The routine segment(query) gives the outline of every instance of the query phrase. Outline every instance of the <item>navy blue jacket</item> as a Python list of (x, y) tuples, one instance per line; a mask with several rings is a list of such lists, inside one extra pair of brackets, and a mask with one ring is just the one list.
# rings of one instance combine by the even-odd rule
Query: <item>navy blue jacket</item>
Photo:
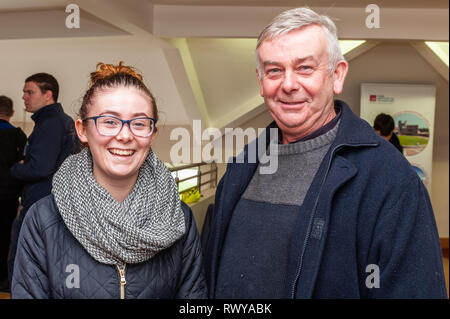
[[(342, 109), (340, 125), (335, 140), (324, 158), (300, 209), (292, 239), (284, 298), (447, 298), (439, 237), (431, 204), (425, 187), (409, 163), (391, 144), (375, 134), (370, 125), (353, 114), (345, 102), (335, 101)], [(225, 174), (220, 182), (216, 193), (213, 217), (205, 255), (205, 267), (210, 298), (214, 298), (217, 274), (220, 261), (222, 248), (234, 208), (241, 197), (254, 174), (259, 163), (249, 163), (247, 156), (248, 146), (244, 150), (245, 163), (229, 163)]]
[[(121, 289), (119, 269), (115, 266), (99, 263), (89, 255), (82, 245), (78, 242), (66, 226), (60, 215), (52, 194), (34, 204), (27, 213), (21, 230), (14, 267), (12, 286), (12, 298), (26, 299), (31, 298), (45, 299), (50, 298), (61, 299), (59, 298), (94, 299), (119, 298)], [(186, 233), (170, 247), (160, 252), (146, 262), (126, 265), (125, 270), (125, 298), (165, 299), (178, 298), (207, 298), (207, 293), (202, 262), (201, 246), (195, 222), (190, 209), (186, 204), (182, 203), (182, 207), (185, 217)], [(79, 273), (79, 280), (73, 277)]]
[(50, 194), (52, 185), (52, 178), (54, 174), (68, 155), (72, 154), (78, 150), (78, 139), (75, 132), (74, 122), (72, 118), (63, 112), (62, 104), (56, 103), (44, 107), (34, 113), (31, 117), (35, 123), (33, 131), (29, 138), (25, 151), (24, 164), (14, 164), (11, 169), (11, 175), (18, 180), (23, 182), (24, 186), (22, 196), (22, 205), (26, 210), (36, 201)]
[(21, 189), (21, 183), (11, 177), (11, 168), (13, 164), (23, 159), (24, 150), (27, 139), (26, 135), (20, 128), (16, 128), (7, 121), (0, 119), (0, 187), (0, 200), (16, 200), (20, 197)]

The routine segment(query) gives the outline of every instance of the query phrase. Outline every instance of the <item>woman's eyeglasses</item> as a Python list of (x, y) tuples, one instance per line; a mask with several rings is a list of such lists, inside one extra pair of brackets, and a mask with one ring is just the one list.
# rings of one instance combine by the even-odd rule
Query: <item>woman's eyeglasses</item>
[(153, 133), (157, 120), (153, 118), (147, 117), (141, 117), (135, 118), (128, 120), (123, 120), (114, 116), (106, 115), (101, 115), (99, 116), (89, 117), (84, 119), (83, 121), (94, 120), (95, 125), (97, 130), (100, 135), (107, 136), (116, 136), (122, 129), (124, 124), (128, 124), (129, 128), (133, 135), (140, 137), (148, 137)]

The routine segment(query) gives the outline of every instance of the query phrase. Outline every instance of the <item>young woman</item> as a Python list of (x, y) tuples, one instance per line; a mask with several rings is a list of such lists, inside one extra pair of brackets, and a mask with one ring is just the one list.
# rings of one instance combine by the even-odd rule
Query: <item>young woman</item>
[(190, 209), (180, 201), (176, 185), (169, 171), (150, 149), (156, 137), (158, 113), (154, 97), (142, 81), (142, 76), (121, 63), (117, 66), (99, 63), (96, 72), (91, 73), (91, 84), (83, 99), (76, 126), (77, 134), (84, 147), (81, 152), (68, 158), (54, 176), (52, 194), (33, 205), (25, 218), (20, 237), (14, 268), (12, 287), (12, 298), (206, 298), (207, 294), (202, 266), (200, 241)]

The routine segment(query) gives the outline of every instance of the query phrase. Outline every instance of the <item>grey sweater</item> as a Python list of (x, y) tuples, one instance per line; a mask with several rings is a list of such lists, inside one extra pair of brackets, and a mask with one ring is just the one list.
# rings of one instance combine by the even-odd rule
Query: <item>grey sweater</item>
[(262, 201), (274, 204), (288, 204), (301, 206), (305, 196), (320, 165), (325, 155), (336, 136), (339, 124), (339, 122), (334, 128), (324, 134), (312, 139), (289, 144), (279, 144), (273, 145), (269, 149), (274, 149), (278, 158), (278, 168), (275, 174), (260, 174), (258, 168), (256, 172), (242, 197), (246, 199), (258, 201)]

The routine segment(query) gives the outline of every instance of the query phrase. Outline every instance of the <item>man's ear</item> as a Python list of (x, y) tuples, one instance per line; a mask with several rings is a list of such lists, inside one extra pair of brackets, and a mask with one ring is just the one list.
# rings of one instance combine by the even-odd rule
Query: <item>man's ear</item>
[(85, 125), (81, 119), (77, 119), (75, 122), (75, 128), (79, 139), (83, 144), (86, 143), (87, 145), (88, 141), (87, 134)]
[(344, 82), (348, 71), (348, 65), (347, 61), (344, 60), (340, 60), (342, 61), (339, 61), (334, 71), (333, 75), (334, 79), (333, 90), (336, 95), (341, 93), (343, 89)]
[(56, 103), (56, 102), (53, 96), (53, 92), (51, 90), (47, 90), (44, 94), (45, 97), (47, 102), (54, 104), (52, 103)]

